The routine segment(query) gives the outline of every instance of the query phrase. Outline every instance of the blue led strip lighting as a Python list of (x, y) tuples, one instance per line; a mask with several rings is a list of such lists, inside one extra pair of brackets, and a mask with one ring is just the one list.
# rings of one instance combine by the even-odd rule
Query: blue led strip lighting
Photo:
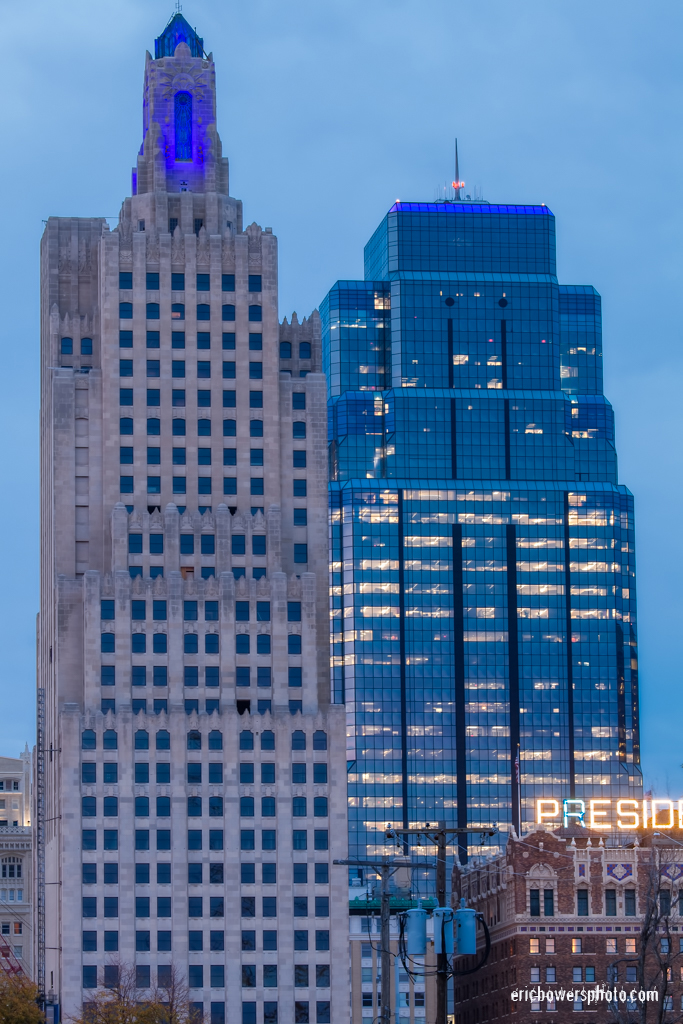
[(624, 647), (624, 636), (621, 623), (615, 622), (617, 644), (616, 655), (617, 677), (617, 714), (618, 736), (618, 757), (620, 761), (626, 761), (626, 716), (625, 693), (625, 670)]
[(404, 533), (403, 510), (403, 490), (399, 488), (397, 493), (398, 501), (398, 544), (399, 624), (400, 678), (401, 749), (401, 761), (403, 812), (403, 827), (407, 829), (409, 820), (408, 809), (408, 774), (407, 751), (407, 700), (405, 654), (406, 650), (405, 637), (405, 603), (404, 580)]
[(483, 214), (508, 214), (554, 216), (547, 206), (496, 205), (468, 203), (464, 204), (454, 203), (413, 203), (397, 202), (390, 208), (389, 213), (412, 212), (419, 212), (432, 213), (437, 212)]
[(569, 507), (568, 492), (564, 492), (564, 546), (565, 568), (565, 591), (567, 667), (567, 729), (569, 745), (568, 756), (570, 797), (575, 798), (575, 743), (574, 720), (573, 681), (572, 630), (571, 609), (571, 579), (569, 533)]
[(520, 742), (519, 672), (517, 605), (517, 569), (516, 526), (507, 524), (506, 529), (508, 640), (508, 682), (510, 741), (510, 768), (512, 807), (512, 823), (518, 835), (520, 834), (520, 818), (521, 810), (517, 796), (518, 790), (515, 775), (515, 764)]
[(631, 686), (632, 722), (632, 735), (633, 761), (634, 765), (639, 764), (640, 759), (639, 723), (638, 702), (639, 698), (638, 691), (638, 656), (634, 630), (632, 625), (629, 625), (629, 635), (631, 650), (630, 656), (631, 664)]
[[(452, 572), (454, 683), (456, 771), (457, 828), (466, 828), (468, 823), (467, 800), (467, 751), (465, 705), (465, 666), (463, 606), (463, 574), (462, 525), (455, 523), (452, 527)], [(461, 864), (467, 863), (468, 847), (467, 836), (462, 835), (458, 837), (459, 858)]]

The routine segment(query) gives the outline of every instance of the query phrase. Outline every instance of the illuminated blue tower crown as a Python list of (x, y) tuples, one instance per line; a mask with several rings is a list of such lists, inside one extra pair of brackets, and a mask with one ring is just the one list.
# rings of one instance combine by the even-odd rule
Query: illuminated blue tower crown
[(203, 41), (191, 27), (183, 16), (178, 12), (172, 16), (163, 32), (155, 41), (155, 59), (174, 56), (178, 44), (182, 42), (188, 44), (192, 57), (204, 57)]
[(228, 161), (222, 155), (222, 148), (216, 125), (215, 70), (212, 54), (204, 54), (203, 41), (178, 12), (173, 16), (163, 32), (155, 41), (155, 58), (148, 52), (146, 56), (143, 115), (143, 141), (133, 173), (133, 195), (183, 191), (228, 193)]

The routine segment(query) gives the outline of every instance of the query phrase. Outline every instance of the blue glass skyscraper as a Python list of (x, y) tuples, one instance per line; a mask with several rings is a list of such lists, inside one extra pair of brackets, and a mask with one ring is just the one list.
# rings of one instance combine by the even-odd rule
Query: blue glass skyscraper
[(324, 366), (329, 388), (332, 662), (334, 698), (347, 707), (351, 857), (386, 852), (383, 830), (388, 821), (402, 827), (440, 821), (457, 828), (497, 822), (504, 828), (532, 825), (537, 798), (640, 797), (633, 497), (618, 481), (613, 412), (602, 391), (601, 299), (593, 287), (559, 285), (555, 272), (555, 218), (546, 206), (503, 206), (458, 201), (438, 204), (395, 203), (365, 248), (365, 280), (336, 282), (322, 304)]

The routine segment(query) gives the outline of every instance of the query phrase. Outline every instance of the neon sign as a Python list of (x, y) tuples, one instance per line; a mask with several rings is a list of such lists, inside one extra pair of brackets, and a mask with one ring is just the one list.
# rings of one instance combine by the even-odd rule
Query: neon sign
[(550, 798), (536, 800), (536, 824), (555, 824), (564, 827), (575, 824), (585, 828), (601, 831), (617, 829), (628, 831), (650, 827), (654, 829), (667, 830), (675, 828), (683, 829), (683, 800), (659, 799), (646, 800), (624, 799), (612, 800), (603, 798), (586, 800), (574, 798), (559, 800)]

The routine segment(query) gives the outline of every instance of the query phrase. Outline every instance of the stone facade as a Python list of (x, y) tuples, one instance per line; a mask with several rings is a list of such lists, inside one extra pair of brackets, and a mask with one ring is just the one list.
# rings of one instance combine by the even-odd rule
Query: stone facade
[(178, 14), (166, 29), (180, 39), (171, 56), (145, 57), (144, 140), (118, 225), (112, 232), (103, 218), (49, 218), (42, 243), (42, 590), (39, 638), (39, 683), (46, 695), (46, 748), (57, 751), (46, 763), (45, 825), (46, 905), (45, 980), (67, 1015), (113, 979), (118, 965), (135, 965), (141, 998), (177, 964), (211, 1024), (295, 1019), (347, 1021), (349, 1000), (345, 869), (332, 863), (346, 855), (346, 776), (343, 708), (330, 705), (327, 601), (326, 392), (321, 366), (319, 317), (278, 322), (277, 241), (270, 228), (243, 227), (241, 203), (228, 195), (228, 167), (216, 129), (214, 63)]
[(27, 747), (19, 758), (0, 757), (0, 970), (6, 966), (7, 960), (31, 976), (33, 963), (33, 883), (31, 805), (31, 756)]
[[(503, 855), (453, 870), (453, 906), (463, 897), (467, 904), (483, 914), (491, 933), (491, 951), (485, 967), (455, 983), (455, 1024), (470, 1024), (501, 1019), (532, 1020), (539, 1014), (553, 1013), (553, 1020), (575, 1020), (576, 1011), (592, 1014), (594, 1020), (639, 1020), (643, 1008), (646, 1020), (677, 1019), (683, 1006), (683, 888), (678, 888), (683, 874), (683, 832), (677, 828), (668, 835), (647, 833), (639, 838), (618, 837), (626, 845), (613, 845), (599, 834), (575, 826), (554, 831), (539, 829), (520, 838), (512, 834)], [(606, 1000), (591, 994), (600, 989), (616, 991), (620, 1000), (615, 1018)], [(641, 990), (658, 993), (648, 1003), (628, 1002), (630, 994)], [(474, 967), (484, 948), (480, 930), (480, 952), (457, 962), (459, 969)], [(658, 1016), (663, 1005), (671, 1007), (672, 1015)], [(540, 988), (544, 998), (530, 998)], [(554, 1002), (546, 996), (555, 992)]]

